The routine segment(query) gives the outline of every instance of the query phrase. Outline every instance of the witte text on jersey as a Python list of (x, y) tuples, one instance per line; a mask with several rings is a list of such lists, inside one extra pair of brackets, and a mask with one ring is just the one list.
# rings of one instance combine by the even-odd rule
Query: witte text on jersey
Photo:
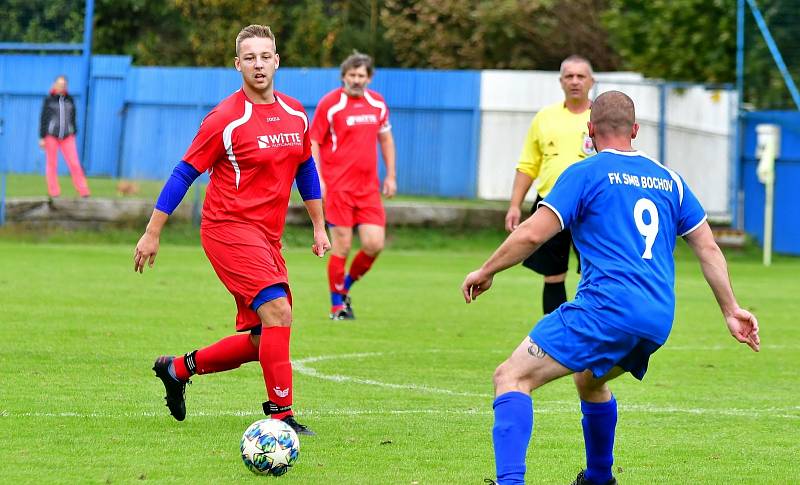
[(378, 124), (378, 117), (374, 114), (362, 114), (360, 115), (351, 115), (346, 117), (346, 122), (347, 126), (351, 126), (363, 124)]
[(258, 136), (257, 139), (258, 147), (262, 149), (293, 146), (301, 146), (303, 142), (303, 139), (300, 133), (293, 132), (291, 133), (278, 133)]

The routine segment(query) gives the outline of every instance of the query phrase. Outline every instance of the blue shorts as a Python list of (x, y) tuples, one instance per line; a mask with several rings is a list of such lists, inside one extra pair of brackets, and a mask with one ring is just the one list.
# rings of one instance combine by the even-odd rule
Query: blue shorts
[(633, 335), (606, 324), (601, 326), (589, 318), (567, 324), (562, 317), (559, 309), (542, 318), (530, 332), (529, 337), (555, 360), (572, 371), (579, 372), (590, 369), (595, 378), (600, 378), (609, 372), (613, 367), (617, 366), (631, 373), (637, 380), (642, 380), (647, 370), (650, 355), (659, 349), (661, 345), (648, 339)]

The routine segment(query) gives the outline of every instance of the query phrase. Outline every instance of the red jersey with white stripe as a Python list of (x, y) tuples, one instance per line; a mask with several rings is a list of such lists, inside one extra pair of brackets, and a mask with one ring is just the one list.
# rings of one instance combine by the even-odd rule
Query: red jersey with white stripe
[(311, 138), (320, 144), (321, 170), (323, 179), (328, 190), (344, 191), (362, 193), (379, 190), (379, 183), (377, 169), (377, 134), (391, 130), (389, 110), (382, 96), (373, 90), (365, 89), (363, 97), (349, 97), (343, 88), (339, 88), (323, 96), (316, 108), (311, 128)]
[(311, 156), (308, 119), (299, 101), (275, 91), (276, 102), (269, 104), (254, 104), (240, 89), (217, 105), (206, 117), (183, 159), (201, 172), (210, 170), (210, 179), (203, 207), (203, 224), (232, 223), (252, 224), (259, 228), (269, 240), (279, 241), (283, 231), (292, 186), (298, 166)]

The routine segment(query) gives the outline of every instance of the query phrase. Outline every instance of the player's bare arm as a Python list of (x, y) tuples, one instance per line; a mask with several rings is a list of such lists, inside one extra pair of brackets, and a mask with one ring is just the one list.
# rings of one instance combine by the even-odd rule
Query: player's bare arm
[(760, 341), (758, 323), (756, 317), (748, 311), (739, 307), (732, 289), (725, 258), (715, 241), (710, 227), (706, 222), (684, 237), (700, 262), (703, 275), (710, 286), (724, 316), (731, 335), (738, 341), (746, 344), (756, 352), (760, 350)]
[(320, 189), (322, 197), (324, 198), (326, 193), (326, 186), (323, 179), (322, 174), (321, 166), (322, 166), (320, 149), (320, 145), (318, 141), (312, 139), (310, 142), (310, 146), (313, 159), (315, 160), (316, 168), (319, 178)]
[(533, 180), (530, 176), (520, 171), (516, 171), (512, 190), (512, 194), (505, 220), (505, 228), (508, 232), (512, 232), (520, 225), (521, 215), (521, 205), (532, 184)]
[(391, 131), (387, 131), (378, 134), (378, 138), (382, 154), (386, 167), (386, 174), (383, 185), (382, 191), (383, 197), (391, 198), (395, 195), (397, 190), (395, 156), (396, 158), (395, 145)]
[(512, 232), (504, 242), (486, 262), (478, 270), (474, 271), (467, 276), (461, 288), (466, 304), (470, 302), (489, 289), (494, 275), (522, 261), (535, 251), (545, 242), (562, 230), (558, 216), (550, 209), (544, 206)]
[(135, 248), (134, 261), (134, 270), (142, 274), (146, 262), (152, 269), (160, 244), (160, 234), (169, 216), (164, 212), (154, 209), (149, 222), (143, 235), (142, 235)]
[(313, 226), (313, 232), (314, 242), (312, 246), (312, 252), (319, 257), (323, 257), (328, 250), (330, 250), (331, 246), (326, 230), (321, 199), (309, 199), (304, 202)]

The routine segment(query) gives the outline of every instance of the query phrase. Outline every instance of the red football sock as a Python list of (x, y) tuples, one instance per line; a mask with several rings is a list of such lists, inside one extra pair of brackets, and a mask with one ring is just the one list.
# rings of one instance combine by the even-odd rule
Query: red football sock
[(175, 376), (181, 381), (185, 381), (189, 379), (194, 373), (188, 370), (185, 364), (185, 355), (180, 355), (173, 358), (172, 364), (175, 372)]
[[(196, 366), (195, 373), (200, 375), (225, 371), (237, 368), (245, 363), (259, 360), (258, 348), (252, 344), (249, 333), (242, 333), (229, 336), (207, 347), (201, 349), (196, 352), (194, 357)], [(175, 367), (177, 377), (182, 378), (177, 361)], [(182, 357), (179, 359), (181, 363), (180, 367), (185, 368)]]
[(328, 267), (329, 290), (333, 293), (345, 294), (344, 281), (346, 258), (341, 257), (331, 254), (329, 258)]
[[(273, 326), (271, 327), (263, 327), (258, 355), (262, 368), (267, 391), (268, 399), (279, 406), (292, 406), (292, 368), (290, 358), (290, 337), (291, 327)], [(294, 413), (291, 410), (271, 415), (275, 419), (280, 419)]]
[(350, 279), (354, 282), (359, 280), (363, 275), (369, 271), (377, 256), (369, 256), (361, 249), (354, 258), (351, 264), (349, 272)]

